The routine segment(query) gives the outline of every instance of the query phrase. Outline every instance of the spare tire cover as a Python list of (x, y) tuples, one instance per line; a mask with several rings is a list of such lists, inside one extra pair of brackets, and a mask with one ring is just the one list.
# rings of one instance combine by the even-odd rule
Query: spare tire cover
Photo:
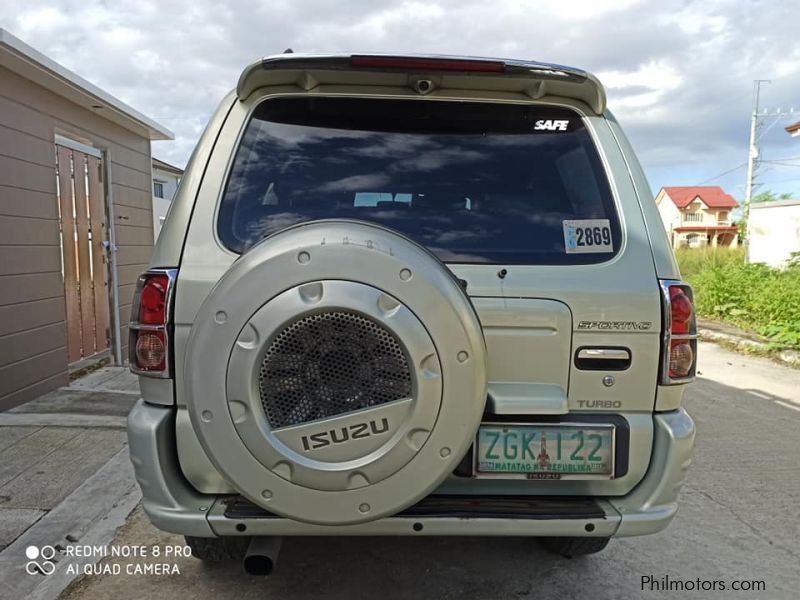
[(275, 514), (310, 523), (341, 524), (364, 522), (393, 514), (429, 495), (455, 467), (471, 445), (483, 413), (486, 394), (486, 349), (479, 321), (466, 294), (448, 269), (425, 249), (394, 231), (366, 223), (340, 220), (314, 222), (287, 229), (262, 241), (233, 263), (201, 307), (190, 334), (184, 373), (190, 417), (203, 447), (214, 465), (249, 500)]

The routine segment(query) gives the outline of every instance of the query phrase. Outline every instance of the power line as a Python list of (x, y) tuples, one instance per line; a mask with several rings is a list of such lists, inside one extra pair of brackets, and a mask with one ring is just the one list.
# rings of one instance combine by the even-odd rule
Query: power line
[(740, 164), (733, 168), (723, 172), (715, 176), (705, 180), (695, 185), (702, 185), (709, 182), (717, 179), (735, 171), (747, 165), (746, 161), (745, 163)]
[[(800, 156), (796, 156), (792, 157), (781, 157), (773, 159), (771, 160), (778, 161), (783, 161), (800, 160)], [(764, 162), (769, 162), (767, 161), (761, 161)]]
[(771, 164), (773, 165), (793, 167), (800, 167), (800, 163), (792, 163), (779, 161), (763, 160), (759, 162), (762, 163)]
[[(762, 131), (757, 135), (756, 142), (760, 141), (776, 124), (780, 122), (781, 118), (786, 117), (792, 117), (796, 114), (793, 108), (787, 112), (778, 109), (772, 112), (765, 110), (758, 115), (759, 119), (773, 118), (772, 122)], [(764, 125), (760, 121), (757, 126), (760, 129)]]
[(773, 121), (757, 136), (756, 141), (756, 142), (760, 141), (762, 137), (768, 133), (774, 126), (776, 124), (779, 122), (779, 118), (775, 117)]
[(800, 178), (793, 178), (789, 179), (775, 180), (764, 182), (762, 185), (770, 185), (782, 183), (786, 183), (791, 182), (800, 181)]
[[(707, 179), (695, 184), (697, 186), (703, 185), (729, 174), (747, 165), (747, 161)], [(759, 160), (758, 163), (766, 163), (787, 166), (800, 166), (800, 164), (796, 164), (784, 162), (785, 161), (796, 160), (800, 161), (800, 156), (795, 157), (786, 157), (773, 160)], [(745, 187), (740, 185), (736, 187)]]

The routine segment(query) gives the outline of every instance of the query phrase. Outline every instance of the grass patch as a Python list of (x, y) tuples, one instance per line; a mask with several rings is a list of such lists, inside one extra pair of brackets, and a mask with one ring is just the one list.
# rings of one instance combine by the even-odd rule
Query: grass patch
[(688, 278), (698, 273), (712, 269), (743, 265), (745, 254), (743, 247), (731, 248), (699, 248), (695, 249), (687, 248), (679, 248), (675, 252), (681, 271), (683, 277)]
[(725, 321), (765, 336), (776, 346), (800, 349), (800, 267), (795, 266), (780, 271), (761, 264), (745, 264), (743, 249), (704, 248), (700, 249), (679, 249), (676, 253), (683, 277), (694, 287), (696, 309), (700, 316)]

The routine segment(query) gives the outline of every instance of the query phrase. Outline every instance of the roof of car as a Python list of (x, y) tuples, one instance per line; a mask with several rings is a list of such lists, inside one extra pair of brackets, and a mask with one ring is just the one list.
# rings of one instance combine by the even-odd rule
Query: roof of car
[[(535, 100), (550, 95), (583, 101), (595, 114), (602, 114), (606, 107), (606, 95), (602, 84), (591, 73), (572, 67), (536, 61), (466, 56), (436, 55), (337, 54), (310, 54), (287, 53), (265, 57), (251, 64), (243, 72), (237, 85), (237, 95), (242, 101), (256, 89), (269, 85), (296, 85), (309, 91), (321, 84), (364, 84), (363, 73), (371, 72), (369, 85), (399, 86), (408, 85), (411, 77), (430, 74), (436, 78), (436, 89), (456, 89), (524, 93)], [(499, 68), (490, 70), (482, 69), (482, 65), (493, 65)]]
[(739, 205), (737, 201), (718, 186), (673, 186), (662, 188), (668, 196), (678, 208), (684, 208), (698, 197), (710, 208), (733, 208)]

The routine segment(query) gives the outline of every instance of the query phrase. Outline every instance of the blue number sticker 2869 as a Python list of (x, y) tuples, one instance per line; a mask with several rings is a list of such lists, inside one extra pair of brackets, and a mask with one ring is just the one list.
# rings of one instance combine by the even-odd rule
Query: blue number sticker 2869
[(584, 220), (564, 220), (563, 225), (565, 248), (565, 253), (613, 253), (613, 243), (609, 219), (586, 219)]

